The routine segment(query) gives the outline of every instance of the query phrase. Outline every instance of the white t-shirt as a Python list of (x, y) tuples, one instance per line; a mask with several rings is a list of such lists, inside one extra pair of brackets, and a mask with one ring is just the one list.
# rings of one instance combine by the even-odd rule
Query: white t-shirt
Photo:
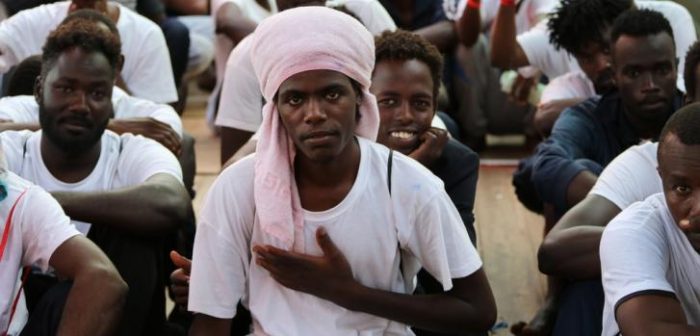
[[(4, 231), (7, 218), (12, 207), (23, 192), (28, 190), (16, 206), (12, 219), (6, 249), (0, 261), (0, 334), (8, 328), (9, 315), (19, 287), (19, 278), (22, 266), (38, 266), (46, 272), (49, 268), (49, 260), (56, 249), (67, 240), (79, 233), (70, 221), (57, 201), (46, 192), (40, 188), (8, 171), (6, 182), (8, 190), (8, 197), (0, 202), (0, 236)], [(9, 335), (18, 335), (26, 322), (27, 315), (24, 300), (20, 300), (11, 325)]]
[[(131, 96), (118, 87), (114, 87), (112, 97), (112, 101), (114, 113), (114, 119), (119, 119), (142, 118), (149, 117), (167, 124), (182, 138), (182, 122), (178, 114), (168, 105), (155, 103), (149, 100), (139, 98)], [(34, 96), (14, 96), (12, 97), (5, 97), (0, 99), (0, 119), (4, 120), (8, 120), (15, 123), (39, 123), (39, 110), (38, 105)]]
[(596, 95), (595, 89), (592, 82), (588, 78), (582, 71), (574, 71), (558, 77), (548, 83), (545, 88), (540, 99), (540, 104), (558, 100), (564, 100), (577, 98), (586, 99)]
[[(128, 133), (119, 135), (107, 130), (102, 137), (100, 157), (93, 171), (84, 180), (74, 183), (67, 183), (59, 180), (51, 174), (45, 165), (40, 151), (41, 131), (7, 131), (0, 133), (0, 141), (9, 165), (10, 170), (50, 192), (57, 191), (89, 192), (108, 191), (138, 185), (155, 175), (161, 173), (169, 174), (182, 182), (182, 172), (179, 162), (171, 152), (158, 143), (150, 139)], [(89, 231), (90, 224), (74, 221), (79, 231), (85, 234)]]
[[(532, 28), (556, 8), (561, 0), (520, 0), (524, 3), (520, 7), (515, 16), (516, 34), (521, 34)], [(489, 31), (497, 15), (500, 4), (500, 0), (482, 0), (480, 10), (481, 27), (482, 31)], [(462, 16), (466, 7), (467, 0), (443, 0), (443, 6), (446, 16), (451, 20), (455, 21), (459, 20)]]
[(615, 158), (603, 171), (596, 182), (590, 193), (606, 198), (621, 209), (624, 209), (633, 203), (641, 201), (652, 195), (663, 191), (661, 179), (657, 171), (657, 153), (658, 143), (654, 142), (647, 142), (647, 143), (631, 147)]
[[(580, 67), (574, 58), (564, 49), (556, 50), (549, 40), (549, 31), (546, 25), (548, 21), (545, 20), (526, 33), (518, 35), (517, 40), (527, 57), (531, 65), (538, 68), (551, 79), (573, 71), (579, 71)], [(685, 86), (683, 78), (683, 73), (686, 51), (697, 39), (693, 18), (686, 8), (678, 4), (668, 1), (634, 1), (638, 8), (659, 11), (669, 22), (673, 31), (676, 48), (676, 54), (679, 60), (678, 69), (678, 80), (677, 85), (680, 90), (685, 91)]]
[(688, 323), (695, 326), (700, 325), (700, 255), (695, 251), (685, 235), (677, 226), (669, 211), (663, 194), (659, 193), (651, 196), (644, 201), (633, 204), (614, 219), (605, 229), (601, 242), (600, 251), (603, 285), (605, 293), (605, 302), (603, 316), (603, 336), (615, 336), (620, 331), (615, 318), (615, 310), (620, 303), (634, 295), (649, 291), (659, 291), (673, 293), (680, 302)]
[[(262, 121), (262, 95), (257, 78), (254, 72), (250, 51), (252, 40), (249, 36), (239, 42), (230, 54), (226, 62), (221, 89), (221, 94), (215, 124), (216, 126), (233, 128), (255, 133)], [(396, 31), (396, 26), (391, 17), (381, 4), (376, 0), (336, 0), (329, 1), (328, 5), (337, 6), (343, 6), (355, 14), (358, 18), (373, 35), (379, 35), (385, 31)]]
[[(112, 95), (112, 100), (114, 115), (114, 119), (144, 118), (149, 117), (167, 124), (182, 138), (182, 122), (178, 114), (168, 105), (154, 103), (148, 100), (143, 99), (130, 96), (118, 87), (114, 87)], [(12, 97), (5, 97), (0, 99), (0, 120), (5, 120), (16, 123), (39, 124), (39, 107), (34, 96), (14, 96)]]
[[(442, 182), (417, 162), (398, 153), (394, 153), (392, 173), (392, 193), (390, 197), (387, 182), (387, 148), (368, 140), (360, 139), (361, 157), (358, 173), (353, 186), (343, 201), (331, 209), (319, 212), (304, 211), (305, 227), (296, 234), (303, 234), (305, 244), (303, 254), (321, 255), (315, 236), (316, 229), (322, 225), (350, 263), (356, 280), (368, 287), (401, 293), (412, 293), (412, 281), (421, 265), (443, 284), (445, 291), (452, 287), (451, 279), (466, 277), (479, 269), (482, 263), (468, 236), (456, 209), (445, 192)], [(253, 188), (255, 156), (251, 155), (223, 171), (212, 187), (200, 215), (194, 248), (189, 301), (189, 310), (220, 318), (234, 317), (237, 303), (242, 297), (252, 312), (256, 334), (284, 335), (412, 335), (406, 325), (367, 314), (347, 310), (328, 301), (283, 287), (272, 278), (267, 271), (251, 261), (253, 245), (277, 243), (273, 238), (261, 232), (255, 210)], [(402, 263), (405, 276), (399, 270)]]
[[(121, 38), (122, 46), (122, 54), (126, 57), (121, 74), (130, 91), (136, 96), (160, 103), (168, 103), (177, 101), (178, 97), (174, 79), (168, 50), (163, 33), (156, 24), (123, 6), (119, 5), (120, 15), (116, 24)], [(42, 48), (50, 32), (54, 30), (68, 14), (71, 1), (62, 1), (25, 10), (0, 23), (0, 73), (4, 73), (10, 68), (28, 57), (42, 53)]]

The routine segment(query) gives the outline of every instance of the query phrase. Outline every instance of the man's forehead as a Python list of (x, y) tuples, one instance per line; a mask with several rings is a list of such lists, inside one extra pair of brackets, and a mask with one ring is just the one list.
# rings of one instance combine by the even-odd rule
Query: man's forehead
[(105, 80), (109, 80), (113, 73), (112, 67), (106, 57), (102, 54), (98, 52), (86, 52), (78, 48), (73, 48), (60, 53), (48, 75), (56, 79), (61, 78), (94, 78), (94, 81)]

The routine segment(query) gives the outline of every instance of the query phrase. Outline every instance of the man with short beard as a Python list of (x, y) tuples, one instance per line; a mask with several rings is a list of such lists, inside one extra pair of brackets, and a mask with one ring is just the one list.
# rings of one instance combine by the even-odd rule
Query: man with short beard
[(0, 137), (11, 171), (49, 191), (57, 200), (79, 229), (98, 245), (115, 265), (130, 288), (121, 322), (118, 329), (118, 335), (161, 335), (165, 317), (164, 296), (162, 238), (186, 222), (191, 209), (188, 195), (182, 183), (182, 173), (178, 162), (172, 153), (155, 141), (131, 134), (118, 135), (105, 129), (113, 113), (111, 97), (121, 50), (119, 38), (90, 20), (76, 19), (62, 25), (51, 33), (43, 49), (41, 74), (37, 81), (35, 95), (39, 108), (40, 131), (3, 132)]

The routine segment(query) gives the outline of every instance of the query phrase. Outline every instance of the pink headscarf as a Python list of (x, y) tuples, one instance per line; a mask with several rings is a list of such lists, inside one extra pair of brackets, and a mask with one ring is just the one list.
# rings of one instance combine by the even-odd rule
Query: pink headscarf
[(267, 103), (263, 108), (263, 118), (256, 151), (254, 194), (257, 215), (263, 232), (277, 239), (281, 248), (303, 251), (303, 213), (294, 175), (295, 146), (281, 122), (273, 99), (281, 84), (293, 75), (310, 70), (333, 70), (344, 74), (361, 84), (363, 97), (359, 109), (361, 116), (355, 129), (356, 134), (374, 141), (377, 135), (379, 123), (379, 115), (375, 97), (369, 91), (374, 63), (374, 40), (370, 32), (357, 20), (337, 10), (314, 6), (291, 9), (272, 16), (262, 22), (255, 30), (251, 53), (255, 72)]

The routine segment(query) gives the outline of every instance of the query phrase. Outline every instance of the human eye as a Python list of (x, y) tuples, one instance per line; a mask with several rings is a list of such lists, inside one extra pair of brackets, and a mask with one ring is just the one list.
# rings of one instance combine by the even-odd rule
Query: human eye
[(290, 95), (285, 99), (286, 103), (292, 106), (298, 106), (302, 104), (303, 100), (301, 96), (297, 95)]
[(689, 186), (680, 184), (678, 184), (673, 186), (673, 191), (678, 194), (682, 196), (689, 195), (692, 190)]
[(431, 107), (431, 103), (429, 101), (425, 100), (419, 100), (414, 103), (414, 104), (417, 109), (422, 110), (426, 110), (430, 108)]
[(624, 71), (624, 73), (626, 76), (635, 79), (633, 78), (638, 78), (641, 74), (641, 73), (638, 69), (634, 69), (628, 69)]
[(390, 107), (396, 105), (397, 100), (394, 98), (383, 98), (385, 99), (381, 99), (378, 101), (378, 105), (384, 107)]
[(339, 99), (341, 94), (340, 93), (338, 90), (332, 90), (326, 93), (326, 99), (331, 100), (335, 100)]
[(60, 92), (58, 93), (63, 93), (65, 94), (70, 93), (74, 90), (73, 89), (71, 86), (63, 84), (57, 84), (53, 86), (55, 91)]
[(107, 94), (106, 90), (101, 89), (97, 89), (92, 91), (91, 94), (94, 99), (101, 100), (105, 98), (106, 98)]

